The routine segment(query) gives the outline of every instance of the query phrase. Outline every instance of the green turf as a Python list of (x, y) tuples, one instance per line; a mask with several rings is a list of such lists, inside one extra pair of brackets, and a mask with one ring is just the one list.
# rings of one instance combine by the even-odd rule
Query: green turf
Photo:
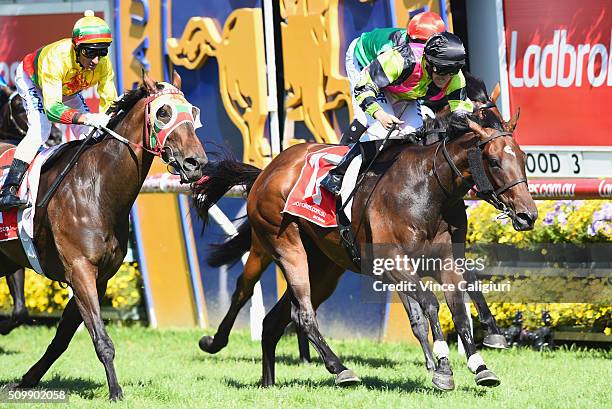
[[(502, 380), (501, 386), (493, 389), (477, 387), (462, 358), (451, 345), (451, 358), (455, 375), (456, 391), (444, 393), (438, 392), (432, 387), (430, 376), (424, 368), (420, 348), (406, 344), (383, 344), (365, 340), (349, 341), (329, 340), (333, 349), (363, 380), (360, 386), (342, 390), (334, 386), (334, 379), (318, 361), (307, 365), (297, 362), (297, 343), (293, 337), (285, 337), (279, 345), (277, 367), (277, 386), (266, 389), (258, 387), (261, 371), (259, 343), (250, 341), (247, 332), (237, 332), (231, 337), (229, 347), (213, 357), (199, 351), (197, 344), (201, 330), (153, 330), (139, 327), (125, 328), (110, 326), (109, 331), (116, 347), (116, 368), (126, 399), (116, 404), (107, 403), (108, 392), (103, 368), (96, 357), (88, 333), (80, 330), (66, 352), (43, 379), (40, 386), (48, 388), (65, 388), (70, 390), (70, 407), (155, 408), (159, 407), (178, 408), (319, 408), (478, 408), (612, 408), (610, 385), (612, 378), (612, 353), (594, 350), (560, 350), (550, 353), (539, 353), (528, 350), (482, 351), (483, 358)], [(40, 357), (54, 333), (54, 329), (32, 327), (18, 329), (8, 336), (0, 338), (0, 384), (14, 382)], [(43, 405), (19, 404), (12, 407), (61, 407), (61, 405)]]

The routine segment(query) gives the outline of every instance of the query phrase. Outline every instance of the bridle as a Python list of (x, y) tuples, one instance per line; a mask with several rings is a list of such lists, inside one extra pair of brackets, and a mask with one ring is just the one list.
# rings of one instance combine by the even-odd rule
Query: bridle
[(450, 138), (448, 135), (438, 145), (435, 152), (432, 168), (433, 173), (437, 181), (447, 198), (454, 198), (455, 196), (443, 184), (437, 172), (436, 159), (439, 151), (441, 151), (454, 176), (460, 178), (464, 186), (471, 190), (476, 183), (477, 190), (475, 190), (476, 196), (492, 205), (506, 216), (510, 216), (512, 212), (501, 200), (499, 196), (506, 191), (515, 186), (522, 183), (527, 184), (527, 178), (518, 178), (505, 184), (504, 186), (494, 189), (488, 177), (484, 171), (484, 165), (482, 161), (482, 147), (493, 140), (501, 137), (512, 136), (512, 132), (502, 131), (496, 131), (485, 139), (479, 141), (474, 147), (468, 150), (468, 158), (469, 168), (472, 175), (472, 183), (464, 177), (454, 162), (447, 149), (446, 145)]
[(27, 131), (27, 129), (24, 130), (18, 123), (14, 116), (13, 111), (12, 102), (15, 97), (19, 95), (17, 91), (15, 91), (9, 96), (8, 101), (8, 106), (9, 118), (11, 122), (17, 131), (22, 137), (26, 135)]
[(172, 149), (170, 146), (165, 146), (168, 136), (179, 126), (185, 123), (191, 123), (196, 130), (196, 121), (191, 112), (182, 112), (178, 113), (173, 123), (161, 127), (156, 124), (151, 113), (151, 104), (157, 99), (163, 96), (175, 94), (184, 98), (184, 94), (176, 88), (172, 87), (148, 96), (145, 100), (145, 113), (143, 133), (143, 143), (138, 143), (132, 142), (110, 129), (104, 126), (103, 130), (111, 136), (127, 145), (131, 145), (144, 150), (155, 156), (159, 157), (168, 167), (169, 172), (175, 174), (180, 175), (182, 180), (188, 181), (188, 177), (179, 162), (176, 158)]

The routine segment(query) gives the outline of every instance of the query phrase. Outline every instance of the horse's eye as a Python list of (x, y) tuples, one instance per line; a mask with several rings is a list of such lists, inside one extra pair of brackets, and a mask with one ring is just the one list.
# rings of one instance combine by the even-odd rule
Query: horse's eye
[(171, 112), (169, 108), (165, 105), (160, 108), (157, 111), (156, 115), (159, 120), (168, 120), (171, 116)]
[(493, 167), (497, 168), (501, 168), (501, 165), (499, 160), (494, 158), (490, 158), (489, 161), (490, 166)]

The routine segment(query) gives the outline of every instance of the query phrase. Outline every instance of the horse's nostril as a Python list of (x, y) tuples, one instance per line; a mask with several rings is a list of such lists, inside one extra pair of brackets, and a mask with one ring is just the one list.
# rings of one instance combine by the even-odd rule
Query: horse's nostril
[(527, 225), (532, 225), (534, 221), (532, 217), (529, 213), (525, 213), (521, 212), (516, 214), (517, 219), (522, 220), (520, 221), (524, 223)]
[(192, 171), (198, 170), (201, 165), (199, 159), (194, 157), (190, 157), (185, 159), (183, 164), (183, 168), (187, 171), (194, 172)]

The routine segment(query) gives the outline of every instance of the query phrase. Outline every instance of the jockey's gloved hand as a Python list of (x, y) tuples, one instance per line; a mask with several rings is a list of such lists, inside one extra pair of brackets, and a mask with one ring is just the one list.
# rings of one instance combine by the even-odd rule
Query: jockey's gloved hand
[(452, 112), (449, 122), (449, 125), (447, 130), (447, 134), (454, 136), (459, 135), (465, 133), (469, 131), (469, 127), (467, 121), (470, 114), (466, 111), (460, 110)]
[(83, 124), (89, 126), (96, 128), (106, 127), (111, 117), (104, 113), (87, 113), (83, 115)]

